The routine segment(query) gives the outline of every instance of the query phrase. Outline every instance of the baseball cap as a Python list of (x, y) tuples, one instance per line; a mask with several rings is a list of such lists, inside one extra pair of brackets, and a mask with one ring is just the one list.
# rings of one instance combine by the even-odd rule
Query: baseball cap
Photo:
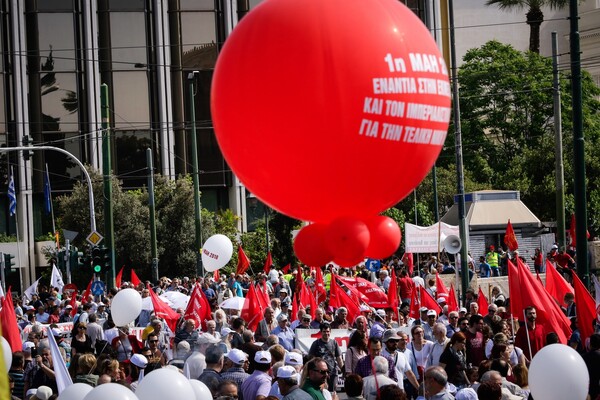
[(462, 307), (461, 309), (460, 307), (459, 313), (467, 313), (468, 311), (466, 308)]
[(144, 356), (140, 354), (134, 354), (130, 359), (131, 363), (139, 368), (146, 368), (146, 367), (148, 363), (148, 359)]
[(552, 245), (551, 249), (558, 249), (558, 247), (555, 243), (554, 245)]
[(384, 310), (382, 309), (378, 309), (376, 312), (377, 315), (383, 318), (385, 318), (386, 314)]
[(65, 307), (65, 309), (71, 309), (74, 307), (70, 304), (67, 304)]
[(266, 351), (258, 351), (255, 355), (254, 360), (255, 362), (263, 364), (270, 364), (272, 359), (271, 360), (271, 356), (270, 352)]
[(362, 304), (360, 307), (360, 311), (362, 312), (371, 311), (371, 309), (366, 305)]
[(24, 352), (28, 352), (32, 351), (30, 349), (35, 347), (35, 345), (34, 343), (30, 341), (27, 341), (23, 343), (22, 347), (22, 351)]
[(223, 327), (220, 332), (221, 336), (226, 336), (234, 331), (227, 327)]
[(208, 333), (203, 333), (198, 337), (197, 342), (197, 344), (214, 344), (219, 343), (219, 340), (212, 335)]
[(63, 335), (63, 333), (57, 328), (52, 328), (51, 331), (53, 336), (57, 337), (58, 335), (59, 337)]
[(287, 289), (286, 288), (282, 288), (281, 290), (280, 288), (280, 293), (288, 293)]
[(392, 329), (389, 329), (383, 332), (382, 340), (384, 343), (390, 340), (400, 340), (401, 338), (396, 332), (396, 331)]
[(437, 312), (436, 314), (435, 310), (428, 310), (427, 312), (427, 316), (437, 316)]
[(285, 365), (289, 365), (294, 366), (299, 365), (303, 365), (302, 355), (295, 352), (287, 352), (285, 356), (284, 361)]
[(294, 367), (285, 365), (287, 366), (278, 367), (280, 368), (277, 371), (277, 378), (288, 378), (295, 377), (297, 373)]
[(28, 306), (25, 306), (25, 310), (28, 311), (34, 310), (36, 309), (32, 306), (30, 305), (26, 305)]
[(446, 298), (442, 297), (438, 297), (440, 298), (437, 298), (437, 302), (440, 303), (446, 302), (447, 301)]
[(422, 307), (419, 309), (420, 313), (427, 312), (428, 310), (428, 308), (426, 307)]
[(247, 355), (242, 351), (238, 349), (233, 349), (224, 355), (235, 364), (241, 364), (247, 360)]
[(53, 394), (52, 390), (50, 387), (46, 386), (39, 386), (36, 391), (34, 395), (29, 399), (32, 400), (48, 400)]
[(287, 321), (288, 319), (287, 315), (282, 313), (278, 315), (277, 320), (279, 322), (283, 321)]

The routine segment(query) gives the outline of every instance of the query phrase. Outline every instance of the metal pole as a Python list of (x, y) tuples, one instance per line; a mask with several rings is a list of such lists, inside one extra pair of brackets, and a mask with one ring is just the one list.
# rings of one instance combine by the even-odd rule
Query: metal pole
[(449, 0), (448, 4), (449, 10), (450, 39), (451, 59), (451, 76), (453, 96), (453, 118), (455, 133), (455, 146), (458, 204), (458, 214), (460, 237), (462, 244), (460, 255), (461, 253), (462, 299), (464, 304), (466, 301), (466, 290), (469, 284), (468, 263), (468, 235), (465, 216), (464, 179), (462, 145), (462, 138), (460, 116), (460, 108), (456, 54), (454, 17), (453, 6), (453, 0)]
[(432, 171), (432, 181), (433, 189), (434, 211), (434, 219), (436, 223), (440, 221), (439, 210), (438, 192), (437, 189), (437, 176), (436, 165), (434, 164)]
[(579, 18), (578, 13), (578, 0), (570, 0), (570, 54), (571, 62), (573, 130), (574, 164), (574, 189), (576, 224), (576, 238), (577, 272), (583, 281), (586, 287), (590, 287), (588, 257), (587, 228), (586, 186), (585, 161), (585, 148), (582, 118), (582, 97), (581, 74), (580, 41), (578, 22)]
[(105, 242), (110, 255), (111, 271), (110, 282), (107, 278), (107, 283), (109, 287), (115, 287), (115, 275), (114, 224), (113, 219), (112, 196), (111, 171), (111, 140), (108, 95), (108, 85), (102, 83), (101, 88), (101, 105), (102, 127), (102, 142), (103, 164), (103, 174), (105, 226)]
[(269, 234), (269, 219), (268, 215), (269, 213), (269, 209), (267, 205), (265, 203), (264, 206), (264, 212), (265, 224), (266, 236), (267, 256), (270, 251)]
[(159, 277), (158, 268), (158, 264), (159, 262), (157, 252), (157, 239), (155, 215), (154, 183), (154, 176), (152, 152), (149, 147), (146, 151), (148, 174), (148, 194), (149, 198), (148, 202), (149, 206), (150, 230), (151, 236), (152, 271), (152, 275), (155, 282), (158, 282)]
[(71, 284), (71, 264), (70, 266), (71, 259), (70, 254), (71, 248), (69, 239), (66, 239), (66, 244), (65, 249), (66, 247), (65, 261), (67, 280), (67, 284)]
[(190, 109), (191, 140), (192, 154), (192, 175), (193, 179), (194, 201), (195, 240), (195, 251), (197, 259), (197, 273), (203, 277), (203, 270), (200, 250), (202, 246), (201, 225), (201, 214), (199, 180), (198, 155), (196, 126), (194, 94), (194, 86), (195, 76), (200, 73), (198, 71), (194, 71), (188, 74), (189, 97)]
[(556, 208), (557, 230), (557, 236), (559, 247), (562, 248), (566, 246), (565, 200), (564, 187), (564, 169), (563, 158), (562, 135), (561, 100), (559, 72), (558, 69), (558, 50), (557, 33), (552, 31), (552, 51), (553, 73), (553, 89), (554, 111), (555, 150), (555, 165), (556, 195)]

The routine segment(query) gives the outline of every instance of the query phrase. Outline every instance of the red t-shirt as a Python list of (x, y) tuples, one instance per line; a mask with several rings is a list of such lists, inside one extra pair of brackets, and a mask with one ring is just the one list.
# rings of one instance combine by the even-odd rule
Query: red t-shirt
[(400, 295), (401, 299), (410, 299), (412, 295), (412, 292), (414, 287), (414, 283), (412, 279), (410, 277), (406, 276), (406, 277), (397, 279), (398, 285), (400, 291)]
[(485, 344), (484, 337), (482, 332), (471, 333), (469, 329), (462, 333), (464, 333), (466, 337), (466, 350), (467, 362), (475, 366), (479, 366), (480, 362), (486, 359), (485, 352)]
[(568, 268), (569, 259), (570, 261), (572, 257), (565, 253), (558, 253), (554, 258), (558, 265), (562, 268)]
[[(544, 327), (540, 324), (536, 324), (535, 329), (527, 331), (525, 326), (521, 326), (517, 332), (514, 345), (522, 349), (526, 357), (531, 360), (534, 355), (545, 345), (545, 336), (546, 336)], [(529, 333), (529, 338), (531, 346), (531, 357), (529, 351), (529, 345), (527, 339), (527, 333)]]

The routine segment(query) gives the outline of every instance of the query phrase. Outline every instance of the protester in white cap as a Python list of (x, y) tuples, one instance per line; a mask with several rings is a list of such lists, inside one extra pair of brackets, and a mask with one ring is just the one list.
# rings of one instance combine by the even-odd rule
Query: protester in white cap
[(190, 379), (197, 379), (202, 373), (206, 367), (205, 352), (207, 348), (210, 344), (216, 344), (220, 341), (208, 333), (204, 333), (199, 336), (195, 351), (185, 360), (183, 371), (184, 375)]
[(370, 330), (369, 337), (376, 337), (381, 338), (385, 330), (389, 328), (386, 324), (385, 320), (386, 314), (383, 309), (377, 309), (374, 315), (374, 321)]
[(243, 382), (251, 376), (244, 370), (244, 364), (248, 358), (246, 354), (242, 351), (238, 349), (233, 349), (225, 354), (225, 361), (224, 372), (221, 373), (221, 377), (225, 380), (229, 380), (235, 382), (238, 388), (238, 391), (240, 391)]
[(279, 339), (279, 344), (283, 346), (286, 351), (292, 351), (294, 347), (294, 343), (295, 335), (293, 331), (288, 326), (288, 318), (286, 314), (282, 313), (277, 317), (278, 326), (273, 329), (272, 334), (276, 335)]
[(48, 400), (53, 394), (53, 392), (51, 388), (43, 385), (38, 387), (34, 394), (28, 399), (33, 400)]
[(298, 376), (293, 366), (283, 366), (278, 369), (276, 379), (276, 383), (278, 386), (281, 394), (285, 400), (313, 400), (312, 396), (310, 395), (299, 387), (299, 383)]
[(271, 367), (271, 360), (272, 360), (270, 352), (266, 351), (259, 351), (255, 354), (254, 361), (254, 371), (250, 376), (250, 377), (243, 382), (241, 389), (244, 399), (256, 399), (258, 395), (266, 397), (269, 395), (272, 380), (268, 373), (268, 372)]
[(135, 392), (139, 383), (141, 382), (144, 376), (144, 371), (148, 363), (148, 359), (144, 356), (140, 354), (134, 354), (130, 359), (131, 369), (130, 376), (132, 380), (130, 384), (131, 390)]

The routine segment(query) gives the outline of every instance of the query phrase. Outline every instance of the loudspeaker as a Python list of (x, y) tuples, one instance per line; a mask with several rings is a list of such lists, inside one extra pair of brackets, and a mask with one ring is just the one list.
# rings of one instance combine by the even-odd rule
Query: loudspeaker
[(443, 241), (442, 245), (446, 252), (452, 254), (456, 254), (460, 252), (462, 245), (461, 239), (458, 236), (454, 235), (448, 235)]

